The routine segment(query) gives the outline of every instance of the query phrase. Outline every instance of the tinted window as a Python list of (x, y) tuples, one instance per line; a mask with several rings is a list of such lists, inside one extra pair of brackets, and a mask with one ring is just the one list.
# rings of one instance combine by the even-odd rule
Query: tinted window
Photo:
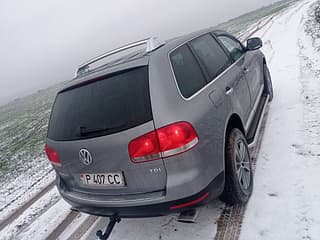
[(230, 61), (228, 57), (224, 51), (221, 47), (214, 39), (211, 35), (207, 34), (206, 34), (190, 42), (191, 45), (194, 50), (198, 56), (203, 65), (205, 66), (208, 72), (211, 79), (212, 79), (218, 75), (223, 71), (230, 65)]
[(141, 67), (124, 72), (69, 90), (59, 93), (54, 104), (48, 130), (48, 138), (61, 141), (72, 140), (94, 137), (111, 134), (128, 129), (152, 120), (151, 106), (150, 103), (147, 67)]
[(223, 36), (225, 35), (221, 36), (218, 36), (218, 38), (230, 53), (230, 54), (234, 61), (235, 61), (241, 57), (243, 55), (244, 51), (243, 47), (242, 47), (241, 43), (227, 36)]
[(190, 50), (187, 45), (183, 45), (170, 54), (170, 57), (172, 65), (178, 85), (181, 92), (184, 97), (189, 97), (202, 88), (206, 83), (206, 81), (202, 73), (199, 65)]

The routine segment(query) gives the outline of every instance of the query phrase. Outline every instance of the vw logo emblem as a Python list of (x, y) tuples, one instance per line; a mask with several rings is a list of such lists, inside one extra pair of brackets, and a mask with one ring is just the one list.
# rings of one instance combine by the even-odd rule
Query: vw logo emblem
[(93, 160), (91, 155), (89, 151), (86, 149), (81, 149), (79, 152), (79, 158), (81, 162), (85, 165), (89, 165), (91, 164)]

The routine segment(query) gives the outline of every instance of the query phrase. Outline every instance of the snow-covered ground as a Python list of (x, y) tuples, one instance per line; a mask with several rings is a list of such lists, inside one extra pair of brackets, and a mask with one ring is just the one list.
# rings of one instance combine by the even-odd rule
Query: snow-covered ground
[[(9, 225), (0, 232), (0, 240), (9, 239), (43, 239), (50, 234), (50, 230), (55, 228), (64, 217), (66, 215), (70, 212), (70, 206), (62, 200), (61, 201), (60, 196), (56, 188), (54, 188), (36, 202), (22, 214)], [(55, 204), (52, 206), (50, 205)]]
[[(46, 89), (40, 90), (26, 97), (18, 98), (4, 106), (0, 106), (0, 206), (0, 222), (12, 212), (25, 203), (28, 199), (51, 181), (54, 177), (54, 173), (51, 166), (45, 156), (43, 147), (46, 134), (48, 120), (53, 100), (56, 93), (63, 83), (59, 83)], [(251, 25), (274, 14), (285, 9), (298, 0), (285, 0), (280, 2), (270, 5), (238, 17), (222, 24), (219, 27), (235, 34), (245, 31)]]
[[(219, 218), (223, 205), (220, 201), (215, 201), (200, 210), (199, 216), (196, 224), (177, 222), (177, 215), (160, 217), (139, 219), (124, 219), (117, 225), (112, 233), (112, 239), (141, 240), (180, 240), (184, 239), (201, 240), (214, 239), (216, 231), (216, 225), (215, 223)], [(104, 230), (108, 220), (104, 218), (100, 218), (95, 225), (94, 224), (87, 234), (83, 236), (82, 240), (95, 240), (95, 232), (99, 229)]]
[(320, 52), (315, 49), (318, 40), (314, 40), (307, 32), (313, 32), (312, 27), (319, 27), (320, 23), (315, 23), (313, 4), (317, 1), (305, 1), (276, 19), (268, 31), (259, 33), (266, 44), (264, 51), (267, 57), (273, 79), (275, 96), (270, 108), (268, 120), (255, 174), (255, 185), (253, 194), (246, 211), (241, 235), (241, 239), (247, 240), (256, 239), (320, 239), (320, 160)]
[[(320, 52), (314, 51), (319, 46), (319, 40), (315, 40), (309, 37), (317, 35), (311, 30), (319, 26), (311, 21), (311, 12), (310, 7), (316, 0), (306, 0), (299, 3), (275, 17), (267, 26), (255, 34), (263, 39), (264, 44), (263, 51), (267, 57), (273, 79), (275, 96), (270, 108), (266, 129), (256, 169), (254, 193), (247, 207), (240, 239), (319, 239), (320, 231), (320, 198), (318, 174), (320, 169), (320, 70)], [(118, 239), (139, 240), (144, 239), (179, 240), (183, 239), (204, 240), (214, 239), (216, 231), (216, 222), (224, 206), (218, 199), (200, 210), (199, 216), (196, 224), (178, 223), (176, 215), (155, 218), (137, 219), (125, 219), (115, 228), (111, 239)], [(50, 233), (70, 211), (70, 207), (63, 200), (59, 200), (55, 189), (38, 201), (12, 224), (0, 232), (0, 239), (45, 239)], [(100, 217), (81, 239), (95, 239), (95, 231), (100, 228), (104, 228), (106, 219)], [(87, 216), (81, 214), (62, 235), (64, 239), (75, 230)], [(58, 200), (49, 210), (44, 207), (53, 199)], [(33, 213), (39, 213), (44, 210), (39, 218), (33, 218)]]

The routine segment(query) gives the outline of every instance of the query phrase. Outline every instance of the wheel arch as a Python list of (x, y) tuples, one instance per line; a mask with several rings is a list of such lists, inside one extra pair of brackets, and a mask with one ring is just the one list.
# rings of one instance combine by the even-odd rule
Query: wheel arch
[(223, 161), (223, 175), (224, 179), (223, 184), (225, 187), (226, 179), (226, 143), (228, 135), (228, 133), (234, 128), (238, 128), (246, 137), (244, 126), (242, 121), (239, 115), (235, 113), (231, 113), (226, 123), (225, 128), (223, 150), (224, 154)]
[(267, 58), (263, 57), (263, 64), (267, 64), (266, 59)]
[(225, 173), (225, 156), (226, 142), (228, 134), (229, 133), (231, 129), (236, 128), (240, 129), (240, 130), (246, 137), (244, 126), (242, 121), (239, 115), (235, 113), (233, 113), (228, 117), (228, 121), (226, 121), (224, 136), (224, 141), (223, 148), (224, 156), (223, 160), (224, 168), (223, 168)]
[(225, 139), (228, 133), (228, 131), (229, 131), (234, 128), (237, 128), (242, 131), (242, 132), (245, 136), (246, 134), (243, 123), (241, 119), (238, 114), (234, 113), (229, 117), (229, 119), (226, 126), (225, 133)]

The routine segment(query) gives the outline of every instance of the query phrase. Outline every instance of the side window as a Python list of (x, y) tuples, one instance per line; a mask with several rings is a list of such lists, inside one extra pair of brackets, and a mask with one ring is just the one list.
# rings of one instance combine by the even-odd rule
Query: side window
[(174, 72), (179, 88), (181, 92), (184, 97), (189, 97), (195, 93), (199, 90), (205, 85), (206, 85), (206, 81), (198, 63), (190, 50), (187, 45), (183, 45), (170, 54), (170, 58)]
[(237, 41), (227, 36), (223, 35), (217, 37), (222, 43), (228, 51), (229, 51), (232, 58), (235, 61), (241, 57), (244, 53), (245, 52), (241, 44)]
[(207, 34), (206, 34), (191, 41), (190, 44), (193, 49), (199, 58), (202, 64), (204, 65), (208, 72), (210, 78), (212, 79), (218, 75), (222, 72), (231, 64), (229, 59), (227, 55), (222, 48), (211, 35)]

